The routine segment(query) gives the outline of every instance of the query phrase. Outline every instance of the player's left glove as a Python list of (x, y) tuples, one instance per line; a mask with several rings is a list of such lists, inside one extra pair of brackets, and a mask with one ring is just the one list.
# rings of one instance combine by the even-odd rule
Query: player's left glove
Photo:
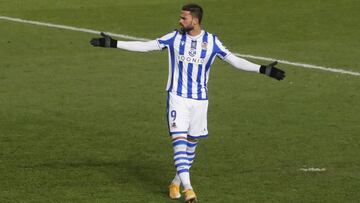
[(285, 72), (282, 70), (275, 67), (275, 65), (279, 62), (275, 61), (267, 65), (261, 65), (260, 69), (260, 73), (264, 74), (268, 76), (276, 79), (279, 80), (279, 81), (284, 79), (285, 77)]
[(109, 48), (116, 48), (117, 46), (117, 40), (112, 39), (110, 36), (105, 34), (106, 33), (101, 32), (101, 36), (104, 36), (101, 38), (95, 38), (91, 39), (90, 44), (94, 46), (104, 47)]

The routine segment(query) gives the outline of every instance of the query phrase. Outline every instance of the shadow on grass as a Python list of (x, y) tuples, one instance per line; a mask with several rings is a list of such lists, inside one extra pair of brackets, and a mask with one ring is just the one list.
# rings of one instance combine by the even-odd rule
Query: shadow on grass
[[(26, 169), (45, 170), (49, 171), (54, 170), (54, 174), (59, 175), (58, 170), (67, 170), (61, 178), (66, 178), (69, 173), (76, 171), (76, 173), (79, 177), (79, 182), (83, 182), (85, 177), (89, 177), (89, 174), (95, 176), (100, 177), (105, 174), (108, 179), (115, 187), (119, 185), (119, 188), (133, 188), (129, 190), (139, 189), (139, 192), (144, 191), (149, 194), (162, 198), (167, 199), (167, 187), (173, 171), (170, 162), (168, 166), (163, 162), (154, 160), (153, 158), (148, 160), (140, 155), (138, 156), (133, 156), (125, 160), (109, 161), (94, 159), (90, 159), (75, 161), (69, 161), (47, 162), (35, 165), (22, 165), (21, 167)], [(97, 179), (88, 178), (89, 184), (93, 181), (95, 182), (99, 180)], [(83, 172), (83, 178), (81, 178)]]

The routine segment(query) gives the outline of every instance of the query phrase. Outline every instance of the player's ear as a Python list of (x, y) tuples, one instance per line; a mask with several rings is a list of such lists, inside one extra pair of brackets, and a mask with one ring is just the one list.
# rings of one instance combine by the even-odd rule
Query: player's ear
[(199, 25), (199, 19), (195, 17), (194, 19), (193, 17), (193, 25)]

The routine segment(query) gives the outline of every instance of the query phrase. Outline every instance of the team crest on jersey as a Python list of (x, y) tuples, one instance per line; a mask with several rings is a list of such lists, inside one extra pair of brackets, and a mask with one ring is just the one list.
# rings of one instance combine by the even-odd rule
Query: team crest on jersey
[(189, 55), (192, 57), (194, 57), (196, 54), (196, 49), (192, 49), (189, 51)]
[(201, 46), (203, 50), (207, 50), (207, 47), (208, 43), (207, 42), (203, 42)]

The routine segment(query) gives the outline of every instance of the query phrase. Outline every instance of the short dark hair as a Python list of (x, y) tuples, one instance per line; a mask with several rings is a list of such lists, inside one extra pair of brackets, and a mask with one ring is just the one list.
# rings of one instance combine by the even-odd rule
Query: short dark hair
[(199, 22), (200, 25), (201, 23), (202, 18), (203, 14), (203, 10), (202, 7), (196, 4), (190, 3), (192, 4), (187, 4), (182, 7), (182, 10), (185, 11), (190, 11), (191, 15), (194, 17), (198, 18)]

